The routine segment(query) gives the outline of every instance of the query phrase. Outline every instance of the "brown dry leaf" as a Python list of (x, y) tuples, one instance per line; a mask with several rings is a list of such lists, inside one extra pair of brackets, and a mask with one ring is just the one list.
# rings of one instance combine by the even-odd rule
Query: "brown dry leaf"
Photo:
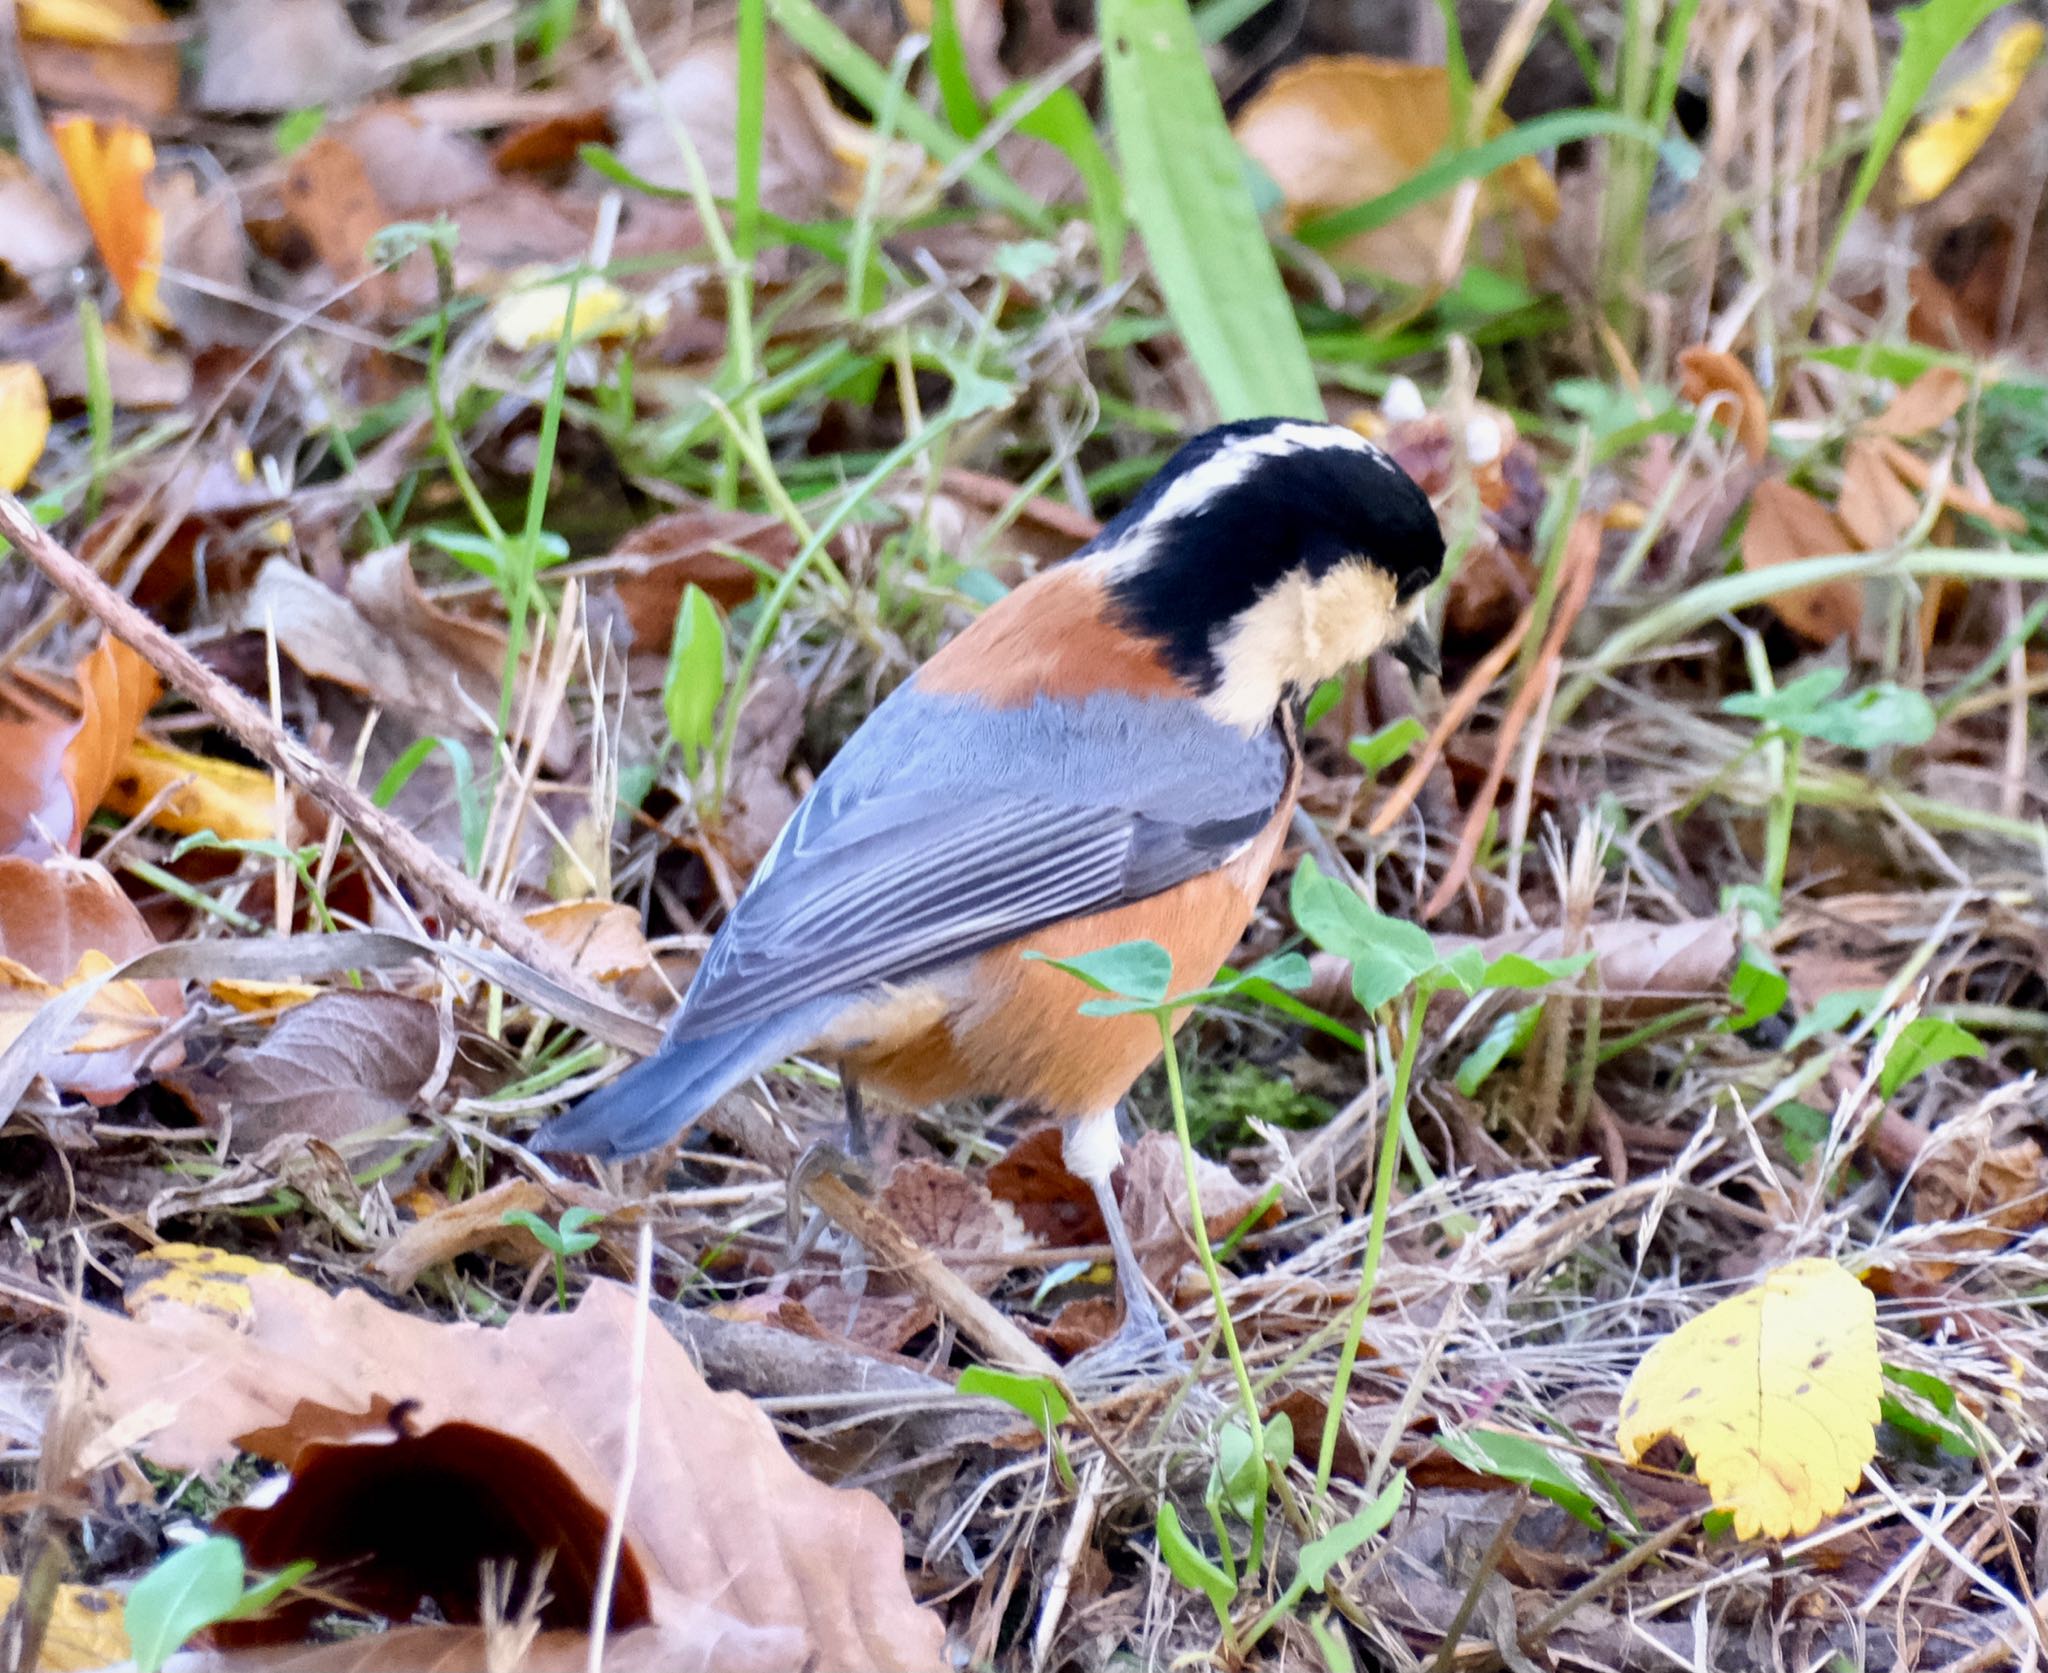
[(371, 317), (398, 303), (404, 274), (422, 272), (419, 257), (398, 272), (378, 273), (371, 262), (370, 247), (375, 235), (393, 219), (375, 191), (359, 156), (337, 137), (322, 133), (294, 154), (287, 166), (281, 194), (286, 216), (302, 232), (316, 256), (338, 285), (351, 286), (354, 309)]
[(32, 364), (20, 361), (0, 363), (0, 489), (13, 494), (22, 488), (42, 456), (50, 428), (50, 411), (47, 391), (39, 370)]
[(0, 266), (25, 283), (65, 273), (85, 260), (91, 249), (91, 236), (73, 208), (53, 194), (34, 173), (11, 152), (0, 152), (0, 226), (6, 226), (8, 236), (0, 250)]
[[(1943, 1230), (1931, 1248), (1940, 1252), (1996, 1252), (2048, 1222), (2048, 1162), (2039, 1143), (2029, 1137), (1995, 1147), (1984, 1123), (1970, 1133), (1951, 1133), (1951, 1123), (1938, 1130), (1942, 1141), (1933, 1155), (1922, 1160), (1914, 1175), (1912, 1195), (1915, 1222), (1930, 1227), (1968, 1220), (1976, 1223)], [(1913, 1264), (1924, 1277), (1939, 1280), (1954, 1274), (1955, 1263), (1921, 1256)]]
[[(1856, 542), (1834, 513), (1814, 496), (1779, 480), (1767, 480), (1757, 485), (1741, 544), (1743, 566), (1753, 570), (1810, 557), (1856, 550)], [(1786, 627), (1810, 643), (1823, 646), (1857, 634), (1863, 618), (1862, 588), (1858, 582), (1845, 579), (1774, 595), (1767, 603)]]
[[(153, 948), (157, 943), (135, 907), (105, 870), (92, 862), (58, 859), (42, 862), (10, 854), (0, 857), (0, 1049), (18, 1035), (38, 1007), (61, 987), (90, 977)], [(46, 1060), (40, 1069), (58, 1088), (76, 1092), (101, 1105), (127, 1095), (165, 1024), (184, 1013), (180, 984), (172, 979), (110, 982), (81, 1014), (80, 1042)], [(173, 1047), (155, 1065), (160, 1071), (174, 1066), (182, 1055)]]
[[(1232, 127), (1239, 142), (1280, 188), (1292, 222), (1348, 207), (1393, 190), (1434, 160), (1452, 141), (1448, 72), (1441, 68), (1362, 56), (1310, 58), (1281, 71), (1241, 110)], [(1454, 197), (1449, 192), (1337, 247), (1340, 257), (1407, 285), (1430, 283), (1448, 226)], [(1511, 219), (1524, 233), (1551, 222), (1559, 212), (1556, 187), (1539, 163), (1525, 158), (1490, 176), (1481, 199), (1481, 217), (1497, 225)], [(1491, 131), (1504, 131), (1507, 123), (1497, 120)]]
[(152, 0), (89, 0), (90, 21), (79, 16), (89, 8), (79, 0), (60, 0), (74, 27), (31, 36), (22, 41), (22, 59), (47, 108), (76, 108), (148, 118), (167, 117), (177, 109), (181, 74), (177, 30)]
[(210, 113), (282, 113), (312, 106), (353, 103), (376, 84), (381, 74), (371, 49), (351, 23), (340, 0), (206, 0), (201, 9), (206, 38), (192, 104)]
[(185, 835), (209, 830), (223, 839), (262, 840), (278, 836), (274, 782), (269, 773), (237, 763), (199, 755), (137, 737), (131, 740), (101, 798), (103, 805), (128, 818), (150, 809), (149, 822), (157, 828)]
[(14, 719), (0, 718), (0, 851), (33, 855), (50, 852), (50, 841), (76, 852), (90, 818), (114, 780), (139, 723), (155, 701), (161, 687), (152, 668), (120, 640), (105, 637), (77, 664), (78, 715), (60, 719), (37, 707)]
[(881, 1194), (880, 1205), (913, 1240), (940, 1257), (968, 1283), (986, 1295), (1006, 1274), (1010, 1265), (1004, 1253), (1020, 1246), (1022, 1240), (1011, 1236), (988, 1188), (953, 1168), (925, 1159), (900, 1164), (891, 1174)]
[(632, 630), (635, 650), (666, 656), (686, 586), (695, 584), (728, 612), (752, 600), (760, 583), (756, 570), (728, 552), (740, 551), (769, 568), (779, 570), (796, 554), (795, 535), (781, 518), (705, 505), (662, 515), (628, 533), (613, 549), (607, 561), (614, 566), (614, 586)]
[[(522, 1315), (501, 1329), (435, 1322), (391, 1310), (358, 1291), (335, 1295), (275, 1275), (249, 1280), (255, 1310), (248, 1329), (168, 1303), (138, 1321), (91, 1309), (84, 1316), (85, 1355), (103, 1383), (97, 1406), (113, 1424), (148, 1406), (165, 1414), (141, 1450), (165, 1468), (205, 1470), (244, 1450), (289, 1469), (289, 1487), (270, 1508), (233, 1510), (220, 1520), (261, 1568), (308, 1557), (321, 1563), (336, 1592), (402, 1621), (429, 1597), (449, 1620), (476, 1619), (479, 1560), (554, 1553), (546, 1625), (583, 1625), (625, 1447), (626, 1387), (636, 1302), (620, 1285), (595, 1283), (572, 1314)], [(639, 1447), (611, 1621), (620, 1633), (647, 1627), (663, 1637), (666, 1667), (936, 1669), (945, 1663), (939, 1619), (915, 1604), (905, 1580), (902, 1538), (893, 1515), (869, 1493), (829, 1488), (805, 1476), (786, 1455), (767, 1418), (742, 1396), (711, 1392), (680, 1345), (658, 1328), (647, 1340)], [(303, 1622), (286, 1614), (270, 1630), (298, 1631)]]
[(368, 1272), (394, 1293), (410, 1288), (422, 1273), (468, 1253), (485, 1249), (508, 1261), (531, 1262), (543, 1252), (528, 1230), (503, 1223), (505, 1214), (522, 1210), (552, 1219), (571, 1206), (587, 1206), (608, 1214), (616, 1205), (600, 1193), (570, 1185), (545, 1186), (535, 1180), (506, 1180), (458, 1203), (435, 1205), (365, 1264)]
[[(404, 545), (371, 553), (350, 569), (348, 598), (342, 598), (283, 558), (268, 561), (236, 611), (238, 625), (260, 632), (271, 622), (282, 650), (306, 673), (359, 692), (415, 722), (423, 734), (475, 734), (498, 709), (506, 644), (502, 631), (440, 610), (421, 593)], [(551, 771), (561, 772), (578, 758), (578, 743), (567, 717), (558, 717), (543, 757)], [(513, 709), (515, 724), (523, 709), (523, 676)]]
[(895, 1355), (938, 1319), (937, 1310), (930, 1301), (914, 1293), (890, 1293), (871, 1289), (857, 1292), (833, 1281), (808, 1287), (800, 1301), (801, 1317), (793, 1320), (786, 1310), (779, 1310), (773, 1319), (758, 1320), (824, 1340), (837, 1340), (867, 1355)]
[(1878, 416), (1870, 421), (1866, 428), (1897, 439), (1911, 439), (1936, 429), (1957, 415), (1969, 395), (1970, 381), (1962, 372), (1951, 367), (1934, 366), (1901, 390)]
[[(1682, 399), (1697, 407), (1718, 396), (1733, 401), (1733, 427), (1738, 440), (1754, 463), (1762, 463), (1768, 453), (1770, 430), (1767, 404), (1751, 372), (1732, 354), (1697, 344), (1679, 353)], [(1719, 409), (1725, 420), (1729, 411), (1725, 401)]]
[(172, 323), (157, 294), (164, 246), (163, 216), (147, 197), (147, 184), (156, 164), (149, 134), (125, 121), (101, 125), (86, 117), (68, 117), (51, 124), (51, 133), (103, 263), (119, 289), (130, 316), (164, 328)]
[(599, 982), (614, 983), (651, 968), (654, 961), (637, 912), (630, 907), (607, 901), (585, 900), (555, 904), (526, 914), (525, 922), (567, 957), (576, 972)]
[(601, 108), (591, 108), (543, 117), (520, 125), (507, 132), (491, 150), (490, 161), (499, 173), (545, 173), (568, 167), (577, 162), (584, 144), (607, 142), (612, 138), (609, 114)]
[[(1149, 1130), (1131, 1147), (1125, 1159), (1121, 1206), (1138, 1258), (1153, 1282), (1170, 1295), (1176, 1275), (1195, 1258), (1184, 1161), (1177, 1139), (1170, 1133)], [(1220, 1240), (1234, 1230), (1261, 1198), (1262, 1191), (1240, 1181), (1227, 1168), (1204, 1157), (1197, 1157), (1197, 1175), (1204, 1222), (1211, 1240)], [(1277, 1203), (1267, 1214), (1277, 1217)]]
[(1028, 1232), (1046, 1246), (1065, 1247), (1102, 1244), (1108, 1235), (1090, 1188), (1066, 1168), (1063, 1158), (1063, 1134), (1057, 1125), (1046, 1125), (1026, 1133), (987, 1169), (986, 1181), (992, 1196), (1013, 1208)]
[(397, 994), (342, 990), (324, 993), (287, 1011), (255, 1046), (237, 1050), (214, 1078), (195, 1083), (203, 1094), (218, 1094), (232, 1115), (235, 1149), (255, 1149), (285, 1134), (308, 1134), (331, 1142), (409, 1114), (437, 1063), (441, 1025), (434, 1005)]
[[(2004, 534), (2015, 535), (2024, 533), (2028, 527), (2025, 515), (1972, 489), (1952, 476), (1944, 488), (1943, 503), (1946, 509), (1979, 519)], [(1886, 461), (1910, 487), (1923, 495), (1930, 491), (1934, 480), (1933, 467), (1892, 438), (1880, 436), (1873, 442)]]
[(1876, 442), (1865, 436), (1851, 439), (1844, 458), (1843, 483), (1836, 510), (1837, 517), (1864, 550), (1880, 550), (1894, 545), (1914, 526), (1921, 512), (1919, 499), (1890, 466)]

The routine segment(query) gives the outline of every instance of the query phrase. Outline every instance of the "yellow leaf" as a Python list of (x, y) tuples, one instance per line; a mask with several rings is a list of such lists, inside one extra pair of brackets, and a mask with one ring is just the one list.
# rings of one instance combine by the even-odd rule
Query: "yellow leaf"
[(149, 134), (131, 123), (115, 122), (103, 126), (86, 117), (68, 117), (51, 124), (51, 131), (96, 246), (131, 315), (165, 328), (172, 323), (157, 294), (164, 241), (163, 215), (147, 198), (146, 185), (156, 163)]
[[(1444, 68), (1348, 55), (1307, 59), (1278, 73), (1240, 114), (1232, 127), (1241, 145), (1279, 186), (1292, 223), (1323, 212), (1344, 209), (1397, 188), (1448, 149), (1452, 139), (1451, 95)], [(1447, 193), (1341, 245), (1338, 253), (1354, 263), (1404, 283), (1425, 283), (1430, 278), (1447, 226), (1452, 197)], [(1546, 225), (1560, 210), (1555, 184), (1537, 161), (1525, 157), (1493, 173), (1481, 200), (1481, 214), (1498, 216), (1515, 209)], [(1504, 132), (1510, 124), (1497, 117), (1488, 134)]]
[(117, 46), (129, 43), (138, 33), (137, 20), (103, 0), (20, 0), (19, 23), (26, 36), (81, 46)]
[(46, 388), (38, 368), (27, 362), (0, 363), (0, 489), (15, 493), (25, 484), (44, 450), (50, 427), (50, 412)]
[(1630, 1378), (1621, 1405), (1616, 1441), (1625, 1459), (1635, 1463), (1662, 1435), (1674, 1435), (1689, 1451), (1718, 1508), (1732, 1512), (1738, 1536), (1779, 1538), (1808, 1532), (1839, 1509), (1874, 1453), (1881, 1384), (1873, 1296), (1849, 1273), (1827, 1259), (1800, 1259), (1776, 1268), (1760, 1286), (1714, 1306), (1653, 1347)]
[[(92, 997), (79, 1017), (87, 1026), (64, 1049), (79, 1054), (117, 1051), (153, 1037), (165, 1020), (136, 981), (109, 982)], [(100, 951), (88, 950), (79, 955), (77, 966), (61, 984), (49, 981), (15, 959), (0, 956), (0, 1051), (13, 1043), (47, 999), (115, 967), (115, 961)]]
[(124, 1291), (123, 1306), (132, 1317), (143, 1318), (160, 1305), (176, 1303), (241, 1325), (253, 1317), (254, 1306), (248, 1279), (258, 1276), (297, 1278), (283, 1267), (246, 1256), (197, 1245), (176, 1242), (162, 1244), (134, 1258)]
[(165, 799), (153, 808), (148, 819), (153, 826), (187, 836), (207, 829), (226, 840), (262, 840), (277, 836), (273, 781), (268, 773), (239, 764), (201, 756), (159, 744), (134, 736), (118, 763), (100, 804), (126, 817), (134, 817), (162, 793)]
[(322, 990), (307, 984), (249, 979), (223, 978), (209, 983), (209, 990), (214, 996), (243, 1014), (279, 1012), (307, 1002), (318, 996)]
[[(557, 342), (569, 317), (570, 281), (561, 279), (507, 292), (490, 310), (493, 334), (502, 346), (520, 353)], [(602, 280), (585, 279), (576, 289), (572, 340), (620, 340), (657, 328), (667, 312)]]
[(2035, 22), (2021, 22), (2006, 29), (1994, 45), (1988, 62), (1958, 84), (1899, 149), (1901, 201), (1908, 206), (1926, 203), (1944, 191), (1979, 152), (2018, 93), (2043, 48), (2044, 30)]
[[(121, 1595), (107, 1588), (59, 1584), (48, 1619), (37, 1666), (47, 1673), (83, 1673), (129, 1661), (131, 1654)], [(22, 1583), (17, 1576), (0, 1574), (0, 1615), (4, 1615), (13, 1607)]]

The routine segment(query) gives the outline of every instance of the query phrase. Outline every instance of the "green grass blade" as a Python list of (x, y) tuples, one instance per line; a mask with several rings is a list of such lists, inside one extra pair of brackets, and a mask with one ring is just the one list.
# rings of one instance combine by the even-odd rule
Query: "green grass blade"
[(1225, 420), (1265, 415), (1323, 416), (1320, 392), (1295, 316), (1250, 193), (1239, 149), (1229, 130), (1185, 0), (1103, 0), (1101, 11), (1109, 108), (1132, 217), (1144, 240), (1168, 308)]

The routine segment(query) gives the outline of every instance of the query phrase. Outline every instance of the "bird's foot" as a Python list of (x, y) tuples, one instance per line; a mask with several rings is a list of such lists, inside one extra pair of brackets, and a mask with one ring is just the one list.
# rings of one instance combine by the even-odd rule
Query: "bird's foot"
[(1170, 1337), (1157, 1312), (1149, 1305), (1128, 1311), (1115, 1335), (1076, 1356), (1066, 1367), (1069, 1382), (1082, 1396), (1115, 1392), (1131, 1385), (1171, 1380), (1186, 1372), (1188, 1360), (1181, 1346)]
[(828, 1139), (819, 1139), (812, 1142), (801, 1152), (791, 1170), (786, 1187), (786, 1197), (789, 1240), (793, 1246), (798, 1241), (809, 1187), (814, 1181), (826, 1175), (837, 1176), (862, 1195), (871, 1195), (876, 1184), (869, 1157), (851, 1153), (839, 1143)]

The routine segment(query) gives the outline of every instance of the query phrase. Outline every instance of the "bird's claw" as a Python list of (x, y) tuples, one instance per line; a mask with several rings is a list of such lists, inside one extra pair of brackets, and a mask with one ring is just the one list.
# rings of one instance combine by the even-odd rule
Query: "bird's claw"
[(849, 1153), (841, 1144), (829, 1139), (819, 1139), (812, 1142), (801, 1152), (791, 1170), (786, 1187), (787, 1216), (789, 1241), (794, 1245), (800, 1232), (805, 1202), (811, 1183), (826, 1175), (836, 1176), (863, 1195), (872, 1195), (875, 1182), (869, 1158)]

